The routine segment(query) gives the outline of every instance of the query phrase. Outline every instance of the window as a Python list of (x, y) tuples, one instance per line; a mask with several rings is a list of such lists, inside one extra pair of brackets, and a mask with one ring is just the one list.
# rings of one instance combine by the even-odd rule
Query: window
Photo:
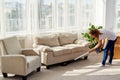
[(0, 35), (1, 33), (1, 21), (0, 23)]
[(64, 7), (65, 3), (64, 5), (64, 0), (58, 0), (57, 5), (58, 18), (57, 22), (58, 20), (57, 24), (58, 22), (58, 28), (61, 29), (62, 29), (62, 28), (64, 25), (64, 20), (65, 22), (64, 17)]
[(115, 18), (116, 22), (115, 20), (116, 24), (115, 30), (117, 33), (120, 29), (120, 0), (116, 0), (116, 20)]
[(40, 24), (39, 22), (40, 26), (39, 29), (52, 29), (53, 28), (52, 24), (53, 18), (52, 13), (53, 15), (53, 0), (42, 0), (40, 1), (39, 14), (39, 18)]
[(0, 18), (1, 16), (0, 20), (1, 28), (0, 26), (1, 31), (1, 35), (3, 36), (16, 35), (20, 35), (32, 33), (33, 30), (34, 32), (36, 28), (37, 31), (38, 26), (35, 25), (38, 25), (38, 7), (37, 3), (38, 5), (38, 0), (0, 0), (0, 9), (1, 11)]
[(25, 20), (25, 12), (24, 14), (26, 7), (25, 9), (26, 1), (27, 0), (4, 0), (4, 8), (3, 6), (5, 15), (6, 18), (5, 21), (6, 25), (5, 23), (6, 27), (6, 30), (4, 31), (8, 32), (12, 32), (25, 31), (26, 30), (26, 26), (24, 25), (25, 23), (24, 24)]
[(39, 14), (39, 19), (40, 23), (39, 23), (40, 28), (38, 29), (55, 30), (53, 29), (62, 30), (68, 30), (68, 29), (70, 30), (79, 28), (80, 29), (83, 25), (85, 30), (87, 27), (88, 29), (89, 23), (93, 23), (94, 19), (94, 13), (93, 15), (94, 11), (94, 6), (93, 6), (95, 2), (93, 1), (95, 0), (42, 0), (40, 1)]
[(82, 26), (84, 26), (83, 29), (86, 29), (89, 25), (89, 24), (94, 22), (94, 15), (95, 17), (94, 8), (94, 4), (93, 0), (82, 0), (81, 3), (81, 12), (82, 12), (80, 17)]
[(75, 26), (75, 13), (76, 9), (75, 4), (76, 6), (76, 0), (68, 0), (68, 26), (72, 27)]
[(0, 16), (0, 31), (3, 32), (1, 33), (6, 35), (11, 34), (21, 34), (25, 33), (25, 34), (37, 32), (55, 31), (64, 31), (76, 29), (74, 30), (80, 30), (88, 28), (89, 23), (93, 23), (94, 19), (94, 13), (95, 15), (94, 8), (95, 0), (0, 0), (0, 10), (2, 10)]

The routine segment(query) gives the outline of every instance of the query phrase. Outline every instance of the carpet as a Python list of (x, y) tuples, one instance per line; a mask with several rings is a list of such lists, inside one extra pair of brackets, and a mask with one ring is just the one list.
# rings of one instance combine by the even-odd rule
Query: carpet
[[(120, 80), (120, 61), (119, 59), (115, 59), (113, 60), (113, 64), (111, 65), (107, 65), (104, 67), (100, 67), (103, 54), (102, 53), (98, 54), (94, 53), (91, 53), (88, 58), (87, 60), (81, 59), (71, 62), (66, 66), (62, 66), (58, 64), (57, 65), (53, 65), (50, 69), (46, 69), (45, 66), (43, 66), (41, 67), (41, 71), (39, 72), (34, 71), (28, 76), (28, 80)], [(10, 73), (8, 78), (3, 78), (2, 74), (1, 76), (0, 74), (0, 80), (22, 80), (20, 76), (15, 76), (11, 74)]]

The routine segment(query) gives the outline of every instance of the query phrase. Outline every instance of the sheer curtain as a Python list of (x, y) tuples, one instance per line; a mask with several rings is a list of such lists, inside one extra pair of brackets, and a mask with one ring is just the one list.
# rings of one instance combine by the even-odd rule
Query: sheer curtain
[(39, 15), (40, 13), (39, 19), (40, 23), (39, 24), (39, 30), (44, 32), (47, 31), (66, 31), (79, 30), (79, 31), (83, 29), (87, 29), (89, 25), (89, 23), (95, 23), (95, 17), (93, 16), (97, 15), (95, 13), (95, 5), (97, 0), (40, 0)]
[[(90, 23), (98, 25), (100, 25), (104, 24), (104, 18), (103, 1), (105, 0), (0, 0), (0, 38), (3, 37), (14, 35), (23, 36), (23, 38), (24, 38), (28, 37), (26, 41), (22, 44), (25, 44), (25, 46), (29, 46), (28, 43), (29, 45), (32, 41), (32, 34), (41, 33), (52, 32), (71, 31), (75, 31), (79, 32), (79, 33), (87, 30), (89, 26)], [(101, 8), (99, 11), (98, 9), (101, 7)]]
[[(104, 16), (104, 12), (102, 11), (104, 7), (102, 6), (104, 6), (102, 2), (104, 0), (0, 0), (0, 12), (1, 10), (0, 17), (0, 36), (20, 35), (27, 34), (39, 33), (50, 32), (69, 31), (82, 31), (86, 30), (89, 26), (89, 22), (90, 23), (98, 25), (104, 24)], [(101, 7), (100, 11), (99, 12), (98, 8)], [(100, 1), (100, 5), (99, 3)], [(103, 18), (101, 18), (102, 16)]]
[(105, 16), (106, 20), (105, 23), (105, 28), (106, 28), (113, 31), (117, 33), (118, 32), (119, 34), (120, 30), (120, 0), (106, 0), (106, 18)]
[(26, 31), (27, 29), (27, 27), (25, 25), (25, 20), (26, 22), (25, 17), (25, 13), (24, 13), (26, 9), (25, 6), (26, 5), (25, 2), (26, 4), (25, 0), (19, 0), (21, 1), (17, 0), (1, 0), (1, 6), (2, 12), (1, 13), (2, 17), (1, 22), (2, 34), (4, 34), (4, 36), (9, 35), (13, 33), (16, 34), (16, 33), (19, 34), (22, 32), (22, 33)]
[(120, 0), (114, 0), (116, 1), (115, 4), (115, 9), (114, 7), (115, 11), (115, 27), (114, 31), (116, 32), (120, 32)]
[(38, 0), (0, 0), (0, 12), (1, 10), (0, 17), (0, 32), (1, 36), (6, 37), (4, 36), (16, 35), (31, 34), (33, 32), (38, 32), (35, 30), (38, 30)]

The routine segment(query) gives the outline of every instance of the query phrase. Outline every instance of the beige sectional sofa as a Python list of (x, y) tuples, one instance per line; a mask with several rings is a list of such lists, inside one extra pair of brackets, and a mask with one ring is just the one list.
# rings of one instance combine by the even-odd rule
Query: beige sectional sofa
[[(75, 59), (76, 58), (81, 55), (82, 55), (88, 51), (89, 47), (88, 48), (89, 44), (87, 41), (80, 39), (78, 39), (78, 37), (77, 33), (54, 33), (54, 34), (38, 35), (36, 35), (34, 36), (33, 47), (37, 49), (38, 50), (40, 50), (41, 54), (41, 63), (46, 65), (46, 66), (48, 69), (50, 65), (63, 62)], [(87, 56), (89, 55), (85, 55), (84, 58), (87, 59)]]

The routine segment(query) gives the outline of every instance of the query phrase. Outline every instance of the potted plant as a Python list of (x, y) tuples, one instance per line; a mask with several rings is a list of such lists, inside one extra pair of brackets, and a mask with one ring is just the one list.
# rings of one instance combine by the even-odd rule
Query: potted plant
[[(91, 30), (98, 29), (102, 29), (104, 27), (100, 26), (96, 26), (92, 24), (89, 24), (90, 27), (88, 28), (88, 32), (82, 33), (83, 37), (85, 37), (87, 40), (88, 41), (92, 44), (88, 47), (90, 48), (94, 48), (92, 47), (96, 46), (97, 42), (93, 39), (95, 38), (92, 38), (89, 34), (90, 29)], [(99, 52), (99, 49), (95, 50), (98, 52)]]

